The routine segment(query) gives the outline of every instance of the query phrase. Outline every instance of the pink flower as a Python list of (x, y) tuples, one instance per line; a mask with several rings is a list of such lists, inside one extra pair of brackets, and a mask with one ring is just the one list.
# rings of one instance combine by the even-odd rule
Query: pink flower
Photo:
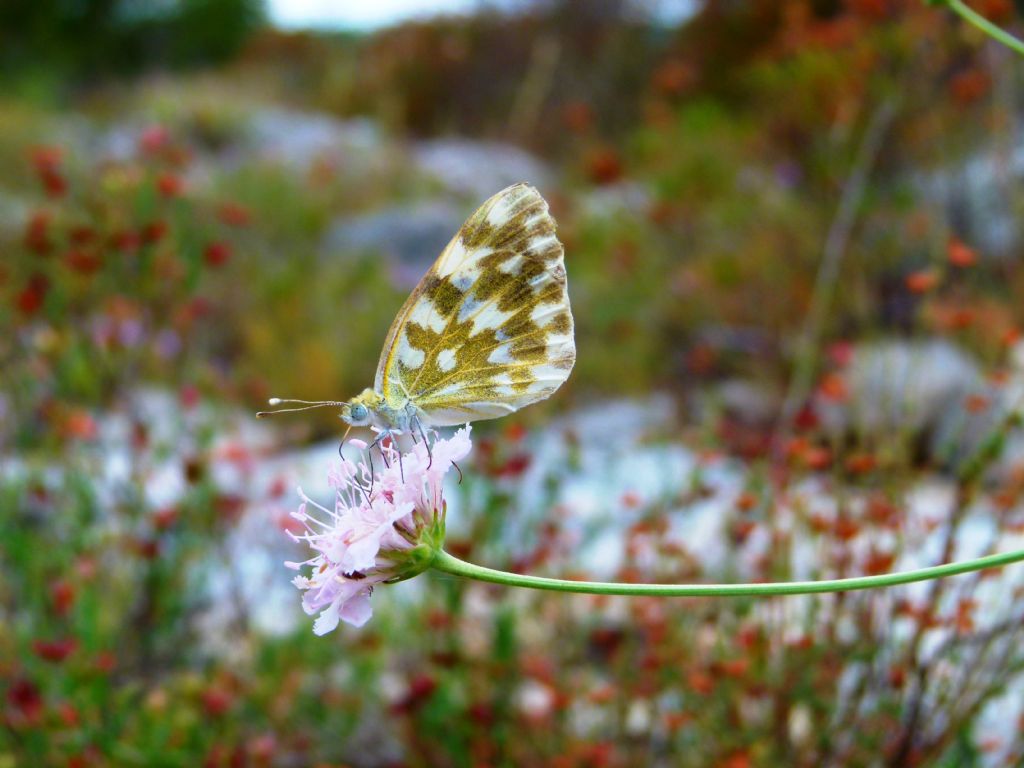
[[(421, 440), (409, 453), (400, 454), (392, 445), (382, 449), (384, 458), (374, 447), (373, 472), (365, 459), (357, 465), (344, 458), (329, 474), (329, 483), (335, 490), (335, 503), (333, 512), (311, 500), (299, 489), (303, 502), (292, 516), (304, 525), (304, 534), (287, 533), (295, 540), (306, 542), (317, 554), (303, 563), (285, 563), (295, 570), (311, 565), (310, 576), (298, 575), (292, 581), (303, 593), (303, 607), (308, 615), (320, 614), (314, 624), (314, 634), (322, 635), (334, 630), (340, 619), (358, 628), (373, 615), (369, 599), (375, 584), (405, 580), (426, 570), (443, 543), (445, 518), (443, 479), (455, 462), (467, 456), (471, 447), (469, 424), (447, 439), (435, 439), (429, 451)], [(366, 449), (364, 442), (352, 440), (358, 448)], [(310, 515), (310, 506), (322, 514)]]

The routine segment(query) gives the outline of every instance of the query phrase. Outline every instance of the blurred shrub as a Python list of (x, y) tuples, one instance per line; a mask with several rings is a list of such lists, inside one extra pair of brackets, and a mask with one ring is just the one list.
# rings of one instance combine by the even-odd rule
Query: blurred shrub
[(247, 38), (263, 22), (263, 3), (259, 0), (176, 0), (160, 3), (139, 3), (128, 0), (93, 0), (73, 4), (60, 0), (6, 0), (0, 7), (0, 68), (8, 81), (27, 75), (38, 75), (64, 85), (90, 84), (99, 76), (128, 74), (155, 67), (187, 67), (224, 62), (233, 57)]
[(35, 146), (28, 157), (47, 199), (29, 211), (20, 231), (5, 230), (2, 235), (9, 257), (0, 274), (0, 324), (7, 330), (0, 344), (4, 360), (7, 403), (15, 417), (4, 424), (4, 437), (27, 449), (39, 441), (72, 437), (88, 418), (80, 409), (109, 403), (147, 379), (183, 383), (190, 377), (210, 379), (213, 368), (196, 369), (229, 353), (233, 343), (229, 327), (217, 320), (227, 307), (210, 299), (208, 286), (218, 281), (217, 272), (233, 269), (232, 229), (244, 224), (240, 207), (220, 207), (191, 199), (184, 176), (189, 156), (162, 128), (152, 128), (142, 135), (137, 157), (127, 162), (76, 168), (57, 146)]
[(666, 41), (667, 33), (629, 14), (629, 3), (613, 0), (579, 3), (562, 1), (528, 3), (522, 13), (508, 14), (484, 8), (479, 14), (406, 23), (370, 36), (287, 34), (267, 30), (255, 37), (242, 56), (245, 65), (265, 65), (269, 76), (287, 84), (291, 98), (299, 97), (336, 113), (371, 115), (396, 131), (419, 136), (452, 133), (506, 137), (550, 152), (566, 146), (562, 105), (581, 102), (597, 114), (601, 133), (620, 138), (638, 117), (646, 79)]

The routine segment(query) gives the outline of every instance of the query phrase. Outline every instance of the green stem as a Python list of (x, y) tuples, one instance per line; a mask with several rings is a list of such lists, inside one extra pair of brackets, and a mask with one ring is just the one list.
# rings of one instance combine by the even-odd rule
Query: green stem
[(815, 581), (735, 584), (642, 584), (575, 581), (516, 574), (475, 565), (461, 560), (442, 550), (437, 555), (432, 565), (436, 570), (467, 578), (510, 586), (565, 592), (612, 595), (676, 597), (717, 597), (772, 596), (839, 592), (886, 587), (947, 577), (1011, 564), (1024, 561), (1024, 550), (990, 555), (974, 559), (890, 574)]
[(965, 20), (986, 34), (1020, 54), (1024, 55), (1024, 42), (997, 26), (965, 4), (962, 0), (945, 0), (944, 4)]

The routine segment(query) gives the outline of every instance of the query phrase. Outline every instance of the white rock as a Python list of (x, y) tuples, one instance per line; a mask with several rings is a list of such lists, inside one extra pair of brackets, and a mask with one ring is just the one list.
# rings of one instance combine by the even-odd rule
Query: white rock
[(504, 188), (519, 182), (527, 182), (544, 190), (551, 182), (552, 174), (542, 161), (519, 147), (505, 143), (480, 141), (462, 138), (447, 138), (420, 142), (413, 149), (413, 159), (419, 171), (435, 178), (452, 192), (482, 201)]

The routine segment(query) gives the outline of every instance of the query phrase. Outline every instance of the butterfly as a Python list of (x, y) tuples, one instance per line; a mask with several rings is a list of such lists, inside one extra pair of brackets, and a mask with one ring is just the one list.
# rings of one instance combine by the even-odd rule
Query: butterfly
[(575, 362), (574, 323), (569, 303), (564, 256), (547, 203), (533, 186), (521, 183), (506, 188), (483, 203), (462, 226), (401, 307), (388, 332), (377, 368), (374, 385), (348, 401), (312, 401), (272, 399), (270, 405), (301, 404), (305, 407), (280, 409), (272, 413), (327, 406), (341, 406), (341, 418), (352, 427), (369, 426), (386, 435), (459, 424), (503, 416), (552, 395), (568, 377)]

